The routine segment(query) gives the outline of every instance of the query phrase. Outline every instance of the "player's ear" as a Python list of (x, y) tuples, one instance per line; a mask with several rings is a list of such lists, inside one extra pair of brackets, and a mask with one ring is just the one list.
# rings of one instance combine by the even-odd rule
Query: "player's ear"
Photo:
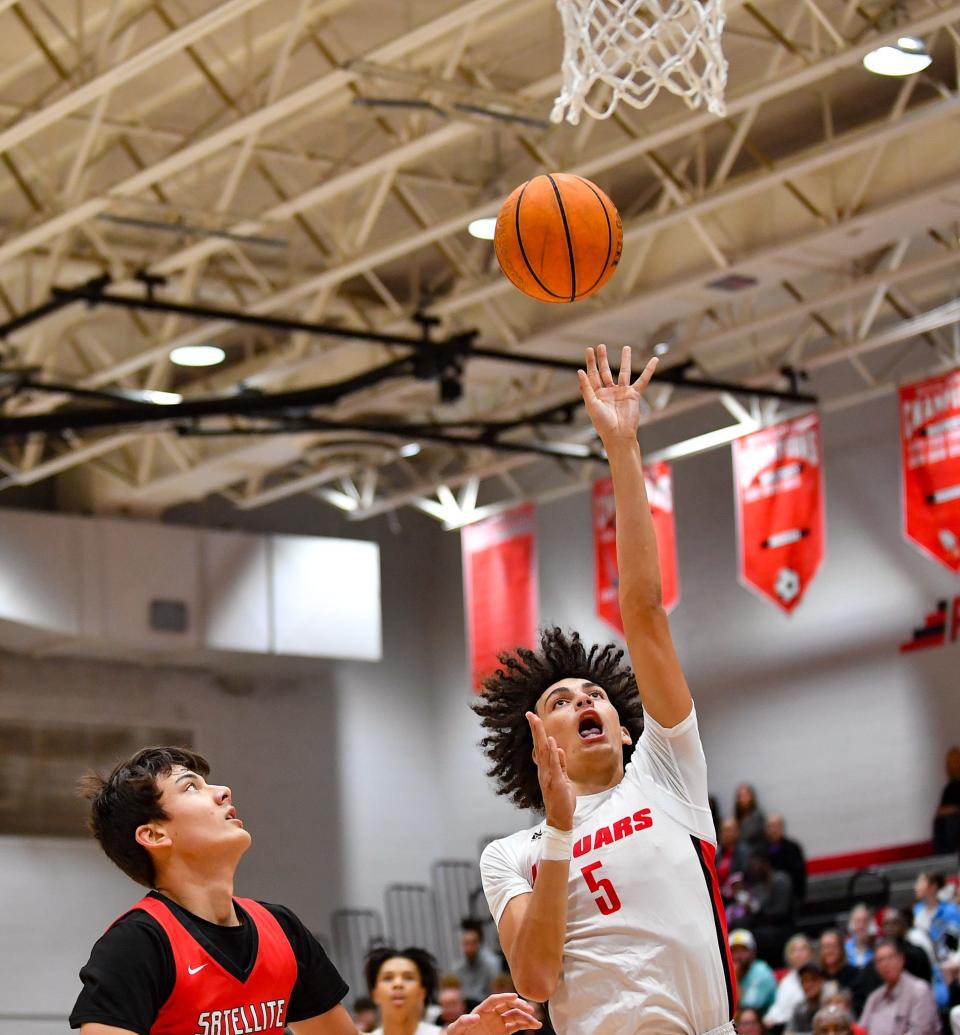
[(621, 743), (624, 745), (632, 745), (633, 741), (631, 735), (629, 731), (625, 726), (621, 726)]
[(172, 845), (172, 840), (161, 823), (151, 822), (138, 827), (135, 832), (135, 841), (144, 848), (151, 849)]

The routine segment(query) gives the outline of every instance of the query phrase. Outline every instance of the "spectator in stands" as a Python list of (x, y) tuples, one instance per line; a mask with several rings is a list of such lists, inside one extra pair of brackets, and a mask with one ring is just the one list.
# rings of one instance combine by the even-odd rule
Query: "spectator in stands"
[(854, 967), (861, 968), (867, 966), (873, 959), (873, 945), (877, 932), (876, 924), (868, 907), (861, 903), (854, 906), (850, 914), (847, 930), (849, 936), (844, 946), (847, 958)]
[(801, 966), (798, 971), (804, 997), (803, 1001), (795, 1007), (792, 1017), (785, 1030), (785, 1035), (811, 1035), (813, 1028), (813, 1019), (821, 1007), (821, 998), (825, 981), (823, 970), (816, 961), (811, 960)]
[(731, 816), (722, 820), (719, 827), (717, 852), (715, 860), (718, 882), (725, 897), (729, 891), (730, 881), (734, 874), (743, 872), (746, 864), (746, 853), (739, 841), (739, 825), (735, 817)]
[(785, 821), (781, 815), (776, 814), (768, 816), (765, 826), (767, 848), (773, 869), (786, 873), (792, 882), (795, 903), (801, 903), (805, 900), (807, 880), (806, 865), (804, 853), (799, 843), (785, 836)]
[[(437, 986), (436, 962), (428, 951), (414, 947), (398, 950), (389, 946), (378, 946), (369, 952), (365, 961), (364, 974), (371, 996), (380, 1011), (381, 1025), (371, 1035), (440, 1035), (440, 1028), (423, 1020), (426, 1003), (432, 1000)], [(483, 1001), (469, 1018), (465, 1016), (450, 1023), (448, 1035), (485, 1035), (498, 1031), (507, 1035), (540, 1026), (528, 1004), (514, 994), (492, 997)]]
[(353, 1004), (353, 1018), (359, 1032), (368, 1034), (376, 1029), (378, 1022), (377, 1006), (370, 997), (358, 997)]
[(760, 1012), (756, 1009), (752, 1007), (741, 1007), (737, 1012), (735, 1019), (735, 1025), (738, 1035), (764, 1035), (764, 1028)]
[(757, 947), (753, 934), (744, 928), (730, 931), (729, 943), (733, 960), (741, 1008), (753, 1007), (762, 1015), (773, 1003), (776, 993), (776, 980), (773, 971), (765, 961), (756, 958)]
[(957, 852), (960, 848), (960, 746), (952, 746), (946, 754), (945, 764), (948, 781), (943, 790), (939, 806), (936, 810), (933, 827), (934, 851), (938, 854)]
[[(900, 943), (905, 957), (905, 968), (908, 973), (928, 983), (933, 983), (933, 973), (931, 963), (924, 949), (908, 940), (908, 915), (892, 907), (886, 907), (881, 914), (882, 936), (887, 939), (892, 939)], [(855, 1011), (861, 1012), (869, 995), (884, 983), (872, 961), (869, 965), (861, 969), (851, 988), (853, 995)]]
[(434, 1022), (444, 1031), (453, 1022), (468, 1012), (459, 979), (454, 975), (446, 975), (440, 982), (438, 997), (439, 1011)]
[(794, 1011), (804, 1000), (804, 994), (798, 972), (799, 968), (813, 959), (813, 948), (808, 938), (802, 934), (796, 934), (789, 939), (785, 946), (784, 958), (789, 970), (779, 981), (774, 1002), (763, 1018), (763, 1024), (768, 1028), (778, 1028), (787, 1024), (793, 1016)]
[(793, 888), (788, 876), (772, 869), (768, 855), (764, 849), (758, 849), (748, 858), (745, 887), (749, 896), (752, 913), (742, 924), (755, 934), (758, 948), (758, 955), (768, 963), (778, 965), (783, 956), (784, 946), (793, 928)]
[(853, 1024), (851, 1015), (848, 1011), (837, 1005), (826, 1005), (818, 1011), (813, 1020), (813, 1035), (855, 1035), (858, 1027)]
[(925, 947), (928, 943), (924, 935), (919, 936), (910, 927), (910, 913), (888, 906), (880, 913), (881, 933), (885, 938), (893, 938), (903, 943), (907, 972), (931, 984), (933, 977), (931, 961)]
[(749, 784), (743, 783), (736, 788), (734, 806), (734, 815), (739, 825), (740, 839), (743, 843), (748, 854), (759, 848), (763, 847), (765, 843), (765, 817), (758, 804), (754, 788)]
[(941, 1028), (932, 989), (929, 984), (906, 972), (903, 944), (893, 939), (881, 938), (875, 948), (874, 964), (883, 982), (883, 986), (873, 991), (867, 999), (860, 1022), (871, 1035), (902, 1035), (905, 1031), (913, 1035), (940, 1035)]
[[(851, 990), (838, 985), (834, 982), (828, 982), (825, 986), (822, 1001), (824, 1008), (833, 1006), (841, 1010), (849, 1016), (849, 1028), (852, 1035), (868, 1035), (865, 1029), (853, 1020), (856, 1015), (853, 1005), (853, 998)], [(813, 1033), (816, 1035), (816, 1026)]]
[(847, 989), (851, 988), (858, 975), (859, 971), (847, 959), (841, 934), (837, 929), (828, 929), (821, 934), (819, 941), (819, 961), (827, 979), (836, 982), (839, 986)]
[(461, 921), (461, 944), (462, 960), (453, 971), (460, 980), (462, 992), (469, 1009), (474, 1009), (478, 1003), (491, 993), (493, 977), (500, 972), (502, 968), (495, 955), (483, 946), (483, 926), (477, 919), (466, 918)]
[(940, 897), (945, 883), (943, 875), (932, 870), (919, 873), (915, 883), (916, 902), (913, 913), (913, 927), (927, 935), (934, 961), (944, 960), (960, 946), (960, 908), (953, 901), (945, 901)]

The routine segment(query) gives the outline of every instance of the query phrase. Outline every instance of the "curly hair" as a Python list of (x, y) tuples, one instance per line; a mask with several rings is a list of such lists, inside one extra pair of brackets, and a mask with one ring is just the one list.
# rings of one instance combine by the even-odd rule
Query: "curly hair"
[(378, 945), (368, 951), (364, 965), (364, 976), (371, 996), (378, 981), (381, 969), (388, 960), (395, 958), (406, 959), (414, 964), (419, 974), (421, 985), (425, 992), (425, 1000), (428, 1004), (433, 1001), (438, 983), (438, 972), (436, 960), (429, 951), (416, 947), (410, 947), (399, 950), (389, 945)]
[[(487, 732), (479, 744), (492, 764), (486, 774), (495, 780), (498, 794), (508, 796), (519, 808), (544, 810), (536, 763), (532, 759), (533, 739), (525, 714), (533, 709), (545, 689), (565, 678), (585, 679), (603, 688), (618, 714), (621, 725), (627, 728), (635, 746), (643, 730), (643, 710), (635, 676), (629, 665), (621, 664), (625, 652), (614, 643), (585, 648), (577, 631), (566, 635), (558, 626), (541, 631), (539, 652), (523, 647), (498, 655), (503, 667), (483, 681), (480, 701), (472, 705)], [(624, 764), (628, 763), (634, 745), (624, 745)]]

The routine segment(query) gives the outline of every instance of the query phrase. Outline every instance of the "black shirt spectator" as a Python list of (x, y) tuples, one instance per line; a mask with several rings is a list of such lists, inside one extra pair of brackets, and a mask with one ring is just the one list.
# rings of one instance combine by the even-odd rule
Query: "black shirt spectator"
[(846, 956), (843, 938), (840, 932), (835, 929), (829, 929), (821, 934), (819, 942), (819, 962), (827, 979), (836, 983), (840, 988), (851, 989), (861, 971), (850, 963)]
[(779, 966), (783, 957), (785, 943), (793, 931), (793, 894), (791, 882), (786, 875), (771, 868), (769, 858), (763, 849), (752, 853), (748, 860), (745, 887), (749, 896), (752, 912), (749, 918), (742, 923), (753, 932), (756, 939), (758, 956), (774, 967)]
[(960, 747), (955, 746), (950, 748), (946, 756), (945, 765), (948, 781), (942, 792), (939, 806), (935, 815), (933, 827), (934, 851), (940, 855), (960, 850)]
[(773, 869), (786, 873), (790, 879), (793, 889), (795, 902), (799, 903), (804, 901), (806, 896), (807, 876), (804, 852), (799, 843), (785, 836), (785, 822), (781, 815), (770, 815), (767, 819), (765, 829), (770, 863)]

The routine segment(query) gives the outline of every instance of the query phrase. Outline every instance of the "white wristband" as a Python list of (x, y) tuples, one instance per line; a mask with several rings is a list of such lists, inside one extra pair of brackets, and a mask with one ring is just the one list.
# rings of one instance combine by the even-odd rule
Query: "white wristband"
[(573, 835), (573, 830), (564, 831), (545, 824), (542, 831), (541, 846), (541, 861), (567, 861), (572, 857)]

